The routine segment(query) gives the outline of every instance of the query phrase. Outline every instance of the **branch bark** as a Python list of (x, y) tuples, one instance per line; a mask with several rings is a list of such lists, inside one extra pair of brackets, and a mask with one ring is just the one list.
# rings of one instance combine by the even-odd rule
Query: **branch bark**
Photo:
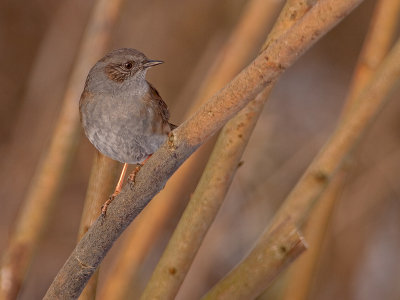
[[(290, 30), (280, 38), (274, 41), (247, 67), (224, 88), (198, 109), (196, 113), (179, 127), (173, 131), (168, 141), (151, 157), (138, 174), (135, 186), (126, 185), (109, 207), (106, 218), (97, 220), (78, 244), (56, 277), (45, 296), (45, 299), (64, 298), (77, 298), (83, 288), (114, 242), (122, 232), (142, 210), (148, 203), (164, 186), (167, 180), (186, 159), (208, 138), (212, 135), (259, 93), (269, 85), (303, 53), (323, 35), (356, 7), (363, 0), (321, 0)], [(319, 21), (315, 23), (316, 16), (320, 16)]]

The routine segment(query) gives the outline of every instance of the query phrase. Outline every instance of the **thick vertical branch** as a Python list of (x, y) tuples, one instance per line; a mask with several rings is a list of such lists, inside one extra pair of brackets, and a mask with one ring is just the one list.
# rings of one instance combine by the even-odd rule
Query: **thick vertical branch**
[(121, 1), (112, 1), (100, 0), (96, 3), (82, 43), (80, 52), (74, 67), (66, 90), (60, 115), (49, 146), (36, 172), (16, 224), (15, 230), (11, 238), (9, 246), (4, 255), (1, 270), (0, 298), (9, 299), (15, 298), (32, 259), (34, 251), (47, 221), (54, 198), (61, 186), (64, 173), (67, 166), (73, 155), (78, 138), (79, 128), (78, 102), (88, 70), (104, 52), (111, 32), (111, 28), (116, 19)]
[(340, 21), (363, 0), (321, 0), (294, 26), (280, 38), (274, 41), (246, 68), (221, 90), (197, 110), (195, 114), (180, 126), (174, 130), (170, 138), (148, 161), (141, 169), (137, 176), (134, 186), (126, 185), (111, 204), (108, 209), (106, 218), (99, 218), (92, 226), (76, 247), (54, 280), (44, 299), (53, 299), (58, 297), (75, 298), (80, 294), (83, 288), (114, 242), (119, 236), (148, 203), (164, 186), (167, 180), (186, 159), (206, 140), (218, 130), (260, 92), (273, 82), (285, 69), (289, 67), (310, 47), (324, 34)]

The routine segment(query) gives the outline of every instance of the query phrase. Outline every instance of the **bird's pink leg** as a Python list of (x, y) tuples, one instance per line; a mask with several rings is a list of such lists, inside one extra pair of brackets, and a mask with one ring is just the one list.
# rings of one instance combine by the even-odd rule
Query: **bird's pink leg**
[(135, 178), (137, 174), (141, 168), (148, 160), (152, 155), (151, 153), (142, 163), (140, 163), (128, 177), (128, 181), (132, 184), (136, 183), (135, 182)]
[(124, 163), (122, 171), (119, 179), (117, 184), (113, 195), (115, 196), (119, 194), (122, 188), (123, 181), (125, 177), (127, 170), (128, 164), (126, 163)]
[(103, 205), (101, 210), (103, 217), (104, 215), (105, 217), (108, 206), (120, 192), (122, 188), (122, 186), (127, 170), (128, 164), (126, 163), (124, 163), (122, 171), (114, 192), (109, 198)]

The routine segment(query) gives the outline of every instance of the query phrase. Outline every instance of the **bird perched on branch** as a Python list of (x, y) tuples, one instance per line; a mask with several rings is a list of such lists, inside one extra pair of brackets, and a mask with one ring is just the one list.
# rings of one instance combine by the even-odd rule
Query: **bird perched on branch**
[[(149, 68), (163, 63), (162, 61), (149, 59), (142, 53), (134, 49), (124, 48), (110, 52), (93, 66), (88, 75), (84, 89), (80, 99), (79, 106), (81, 121), (86, 135), (92, 144), (103, 154), (124, 164), (120, 178), (114, 193), (103, 206), (101, 214), (105, 215), (107, 207), (122, 188), (122, 183), (126, 173), (127, 164), (143, 164), (165, 141), (170, 133), (176, 126), (169, 123), (169, 114), (167, 106), (155, 88), (145, 79), (146, 73)], [(130, 180), (134, 180), (134, 175), (139, 171), (139, 166), (130, 176)]]

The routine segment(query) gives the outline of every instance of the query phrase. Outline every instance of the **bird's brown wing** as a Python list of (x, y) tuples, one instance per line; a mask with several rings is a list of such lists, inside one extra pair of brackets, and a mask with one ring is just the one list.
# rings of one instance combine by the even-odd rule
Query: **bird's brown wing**
[(169, 122), (169, 113), (168, 108), (166, 104), (161, 97), (157, 90), (148, 82), (150, 89), (150, 97), (149, 101), (151, 101), (156, 109), (160, 114), (164, 122), (168, 123), (170, 126), (171, 130), (175, 129), (177, 126), (170, 123)]

